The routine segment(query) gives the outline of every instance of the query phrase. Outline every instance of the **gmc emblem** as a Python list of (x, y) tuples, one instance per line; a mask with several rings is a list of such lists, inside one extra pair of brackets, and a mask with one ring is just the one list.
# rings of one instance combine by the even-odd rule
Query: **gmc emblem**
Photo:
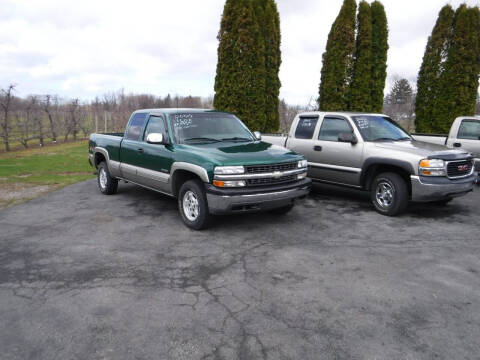
[(468, 171), (468, 165), (459, 165), (458, 167), (458, 171), (465, 172), (463, 171)]

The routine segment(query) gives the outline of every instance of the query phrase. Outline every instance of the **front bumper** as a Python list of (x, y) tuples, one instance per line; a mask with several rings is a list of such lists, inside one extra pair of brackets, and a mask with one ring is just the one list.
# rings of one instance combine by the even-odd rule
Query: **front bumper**
[(297, 198), (305, 197), (309, 193), (312, 181), (308, 178), (288, 185), (278, 186), (265, 188), (261, 187), (237, 189), (221, 189), (217, 188), (212, 185), (207, 185), (207, 199), (210, 213), (215, 214), (222, 214), (268, 210), (278, 208), (290, 204)]
[(455, 197), (462, 196), (472, 191), (476, 180), (476, 174), (474, 173), (471, 175), (464, 178), (451, 180), (445, 177), (429, 178), (422, 176), (417, 176), (411, 175), (411, 181), (412, 189), (411, 200), (417, 202), (424, 202), (441, 200)]

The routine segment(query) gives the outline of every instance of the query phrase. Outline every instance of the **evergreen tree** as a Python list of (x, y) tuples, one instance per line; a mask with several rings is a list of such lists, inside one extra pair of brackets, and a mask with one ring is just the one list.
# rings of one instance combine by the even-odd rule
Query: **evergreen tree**
[(371, 85), (371, 89), (370, 112), (375, 112), (379, 113), (382, 111), (387, 67), (388, 37), (388, 25), (385, 10), (382, 4), (378, 1), (374, 1), (371, 5), (372, 31), (372, 62)]
[(405, 104), (409, 103), (412, 99), (413, 95), (413, 89), (410, 83), (407, 79), (401, 78), (403, 79), (396, 80), (391, 90), (387, 96), (386, 101), (389, 104)]
[(319, 97), (318, 101), (320, 109), (326, 111), (344, 110), (348, 108), (348, 103), (347, 94), (350, 83), (353, 70), (353, 62), (355, 47), (356, 0), (344, 0), (342, 7), (336, 19), (331, 28), (327, 41), (326, 50), (323, 55), (323, 63), (321, 73), (321, 80), (319, 88)]
[(231, 88), (233, 80), (233, 75), (232, 71), (233, 65), (233, 50), (237, 36), (235, 23), (238, 10), (238, 3), (234, 0), (226, 0), (223, 13), (219, 32), (217, 38), (219, 41), (216, 75), (214, 88), (215, 92), (214, 101), (214, 107), (217, 109), (221, 109), (225, 110), (229, 108), (230, 102), (229, 96), (231, 95)]
[(415, 123), (417, 132), (425, 133), (428, 132), (435, 132), (434, 119), (437, 99), (441, 90), (440, 81), (440, 77), (444, 70), (453, 29), (453, 25), (454, 11), (450, 5), (446, 5), (441, 10), (438, 16), (436, 23), (428, 40), (417, 82), (417, 93), (415, 107), (416, 114)]
[(434, 113), (434, 118), (436, 126), (434, 131), (442, 133), (447, 133), (456, 117), (463, 115), (473, 115), (475, 112), (475, 107), (479, 83), (480, 65), (480, 12), (478, 7), (469, 8), (464, 4), (457, 9), (455, 14), (451, 44), (448, 53), (448, 57), (445, 65), (445, 69), (440, 78), (440, 90)]
[(359, 2), (358, 21), (358, 25), (356, 45), (354, 69), (352, 82), (349, 95), (349, 111), (369, 112), (372, 111), (371, 95), (372, 57), (372, 22), (370, 5), (365, 1)]
[(222, 18), (220, 31), (218, 37), (219, 41), (217, 71), (215, 83), (215, 91), (214, 106), (217, 110), (233, 112), (237, 115), (253, 130), (261, 130), (265, 128), (266, 119), (265, 100), (266, 75), (265, 62), (265, 43), (256, 12), (256, 5), (253, 0), (227, 0)]
[(262, 28), (262, 32), (265, 44), (265, 68), (266, 72), (265, 87), (265, 99), (266, 123), (264, 128), (259, 130), (266, 132), (277, 132), (280, 126), (279, 101), (279, 96), (281, 84), (279, 77), (279, 73), (281, 62), (281, 54), (280, 45), (281, 41), (280, 24), (280, 19), (275, 0), (257, 0), (259, 4), (257, 12)]

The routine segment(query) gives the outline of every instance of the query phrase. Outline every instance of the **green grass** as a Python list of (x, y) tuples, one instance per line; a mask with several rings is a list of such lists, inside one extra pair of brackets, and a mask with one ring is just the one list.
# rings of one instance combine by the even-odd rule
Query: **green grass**
[(68, 143), (7, 153), (0, 154), (0, 178), (2, 182), (15, 183), (21, 182), (45, 185), (65, 185), (92, 178), (93, 174), (93, 169), (88, 163), (88, 141), (80, 141), (78, 142)]
[[(49, 190), (53, 190), (81, 181), (89, 179), (94, 177), (93, 173), (94, 169), (88, 164), (88, 141), (80, 141), (74, 142), (66, 143), (17, 151), (0, 153), (0, 207), (18, 203), (17, 199), (26, 200), (44, 193), (45, 191), (36, 192), (32, 196), (32, 189), (38, 189), (47, 186)], [(12, 200), (8, 195), (8, 193), (17, 192), (21, 194)], [(1, 201), (3, 195), (4, 201)], [(8, 202), (5, 198), (9, 198)]]

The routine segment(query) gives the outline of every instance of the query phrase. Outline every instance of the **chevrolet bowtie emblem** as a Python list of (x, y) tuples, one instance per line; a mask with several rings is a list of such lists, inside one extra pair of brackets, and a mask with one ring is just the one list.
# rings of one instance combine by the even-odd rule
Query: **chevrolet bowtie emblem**
[(274, 171), (274, 178), (280, 178), (282, 175), (283, 174), (279, 171)]

